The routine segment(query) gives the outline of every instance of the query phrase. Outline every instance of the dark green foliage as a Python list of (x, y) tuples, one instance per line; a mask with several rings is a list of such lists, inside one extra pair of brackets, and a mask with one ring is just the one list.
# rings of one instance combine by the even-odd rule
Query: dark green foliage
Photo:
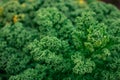
[(110, 4), (105, 5), (107, 4), (106, 3), (100, 2), (94, 2), (90, 4), (89, 5), (90, 9), (96, 13), (97, 14), (96, 19), (97, 17), (97, 20), (101, 22), (101, 21), (105, 22), (102, 20), (106, 20), (106, 18), (111, 19), (109, 18), (114, 18), (118, 16), (119, 18), (120, 13), (119, 15), (119, 10), (114, 6)]
[(0, 80), (120, 80), (120, 22), (120, 11), (115, 7), (111, 5), (100, 2), (93, 2), (88, 1), (88, 4), (84, 4), (84, 8), (77, 0), (9, 0), (5, 0), (0, 2)]
[(22, 53), (17, 53), (9, 55), (12, 56), (8, 59), (7, 64), (5, 69), (7, 73), (11, 74), (15, 74), (19, 72), (25, 68), (30, 59), (31, 58), (27, 56)]
[[(60, 71), (62, 72), (67, 70), (65, 69), (70, 69), (67, 67), (70, 67), (70, 63), (67, 62), (67, 59), (65, 55), (67, 55), (68, 47), (69, 47), (67, 42), (63, 41), (60, 40), (55, 37), (51, 37), (47, 36), (43, 38), (39, 41), (37, 40), (35, 40), (32, 44), (31, 42), (29, 46), (28, 44), (28, 48), (32, 57), (33, 57), (33, 60), (39, 62), (40, 64), (48, 66), (50, 68), (51, 68), (56, 71)], [(64, 66), (67, 64), (68, 64), (68, 66)]]
[(92, 72), (95, 67), (95, 63), (89, 59), (85, 59), (82, 55), (81, 57), (81, 53), (77, 53), (73, 55), (72, 55), (71, 59), (73, 60), (75, 66), (73, 68), (73, 72), (76, 74), (83, 75), (87, 73), (92, 73)]
[(2, 20), (5, 20), (4, 23), (9, 22), (11, 22), (13, 17), (15, 16), (13, 15), (20, 14), (22, 10), (21, 11), (21, 7), (20, 4), (16, 1), (12, 1), (8, 2), (5, 2), (7, 3), (3, 5), (3, 10), (4, 8), (3, 15), (5, 19)]
[[(12, 25), (7, 25), (2, 28), (1, 27), (0, 33), (0, 37), (4, 39), (2, 40), (6, 40), (8, 45), (11, 46), (15, 47), (16, 48), (21, 49), (25, 46), (24, 45), (31, 41), (36, 37), (39, 37), (36, 35), (38, 35), (36, 30), (31, 29), (27, 28), (24, 28), (22, 24), (21, 23), (17, 23), (15, 24), (11, 26)], [(35, 34), (30, 34), (33, 33)]]
[[(7, 62), (11, 55), (16, 52), (16, 49), (9, 47), (11, 48), (8, 47), (7, 49), (7, 46), (2, 48), (1, 46), (2, 51), (1, 49), (0, 54), (0, 69), (5, 69), (7, 65)], [(3, 52), (3, 50), (4, 50), (4, 51)]]
[[(95, 48), (100, 48), (104, 47), (107, 43), (108, 41), (109, 43), (109, 37), (106, 30), (107, 26), (106, 25), (102, 23), (98, 23), (92, 16), (92, 13), (88, 13), (90, 12), (86, 13), (82, 13), (82, 16), (81, 17), (77, 17), (76, 22), (76, 29), (77, 30), (73, 31), (72, 36), (73, 44), (75, 45), (76, 49), (80, 49), (79, 50), (85, 47), (86, 47), (87, 51), (90, 50), (88, 51), (93, 52), (97, 49)], [(85, 51), (85, 49), (82, 50)]]
[(37, 77), (38, 73), (38, 71), (34, 69), (28, 69), (26, 70), (22, 73), (22, 74), (14, 76), (12, 76), (8, 79), (11, 80), (39, 80), (41, 78)]
[(76, 0), (41, 0), (41, 4), (42, 2), (41, 7), (46, 7), (44, 8), (49, 7), (55, 7), (60, 11), (64, 13), (67, 17), (73, 21), (74, 20), (74, 16), (75, 18), (79, 13), (79, 9), (80, 11), (81, 5), (79, 4), (79, 0), (74, 1)]
[(70, 38), (70, 34), (73, 28), (73, 26), (70, 20), (68, 19), (67, 18), (62, 12), (58, 11), (58, 9), (56, 8), (43, 8), (41, 9), (36, 12), (35, 19), (34, 20), (37, 25), (39, 25), (39, 30), (41, 34), (41, 37), (45, 35), (46, 36), (47, 35), (51, 36), (55, 36), (62, 39), (66, 39)]

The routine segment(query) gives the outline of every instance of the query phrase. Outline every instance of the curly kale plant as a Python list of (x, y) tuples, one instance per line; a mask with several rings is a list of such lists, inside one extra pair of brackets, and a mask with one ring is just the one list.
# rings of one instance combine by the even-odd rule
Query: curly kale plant
[(83, 5), (77, 0), (3, 0), (0, 4), (0, 80), (120, 80), (120, 22), (120, 11), (115, 7), (109, 4), (106, 4), (102, 2), (89, 2), (90, 0)]

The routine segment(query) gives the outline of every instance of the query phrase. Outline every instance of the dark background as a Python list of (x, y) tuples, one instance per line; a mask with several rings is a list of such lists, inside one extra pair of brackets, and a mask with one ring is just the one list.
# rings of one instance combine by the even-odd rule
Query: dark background
[(116, 6), (120, 9), (120, 0), (101, 0), (107, 3), (110, 3)]

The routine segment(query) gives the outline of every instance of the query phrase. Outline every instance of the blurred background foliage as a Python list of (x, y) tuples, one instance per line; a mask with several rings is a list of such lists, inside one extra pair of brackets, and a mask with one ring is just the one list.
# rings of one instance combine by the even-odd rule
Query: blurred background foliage
[[(120, 11), (116, 7), (109, 4), (108, 5), (102, 2), (96, 2), (99, 0), (0, 0), (0, 80), (58, 80), (120, 80), (120, 26), (119, 28), (120, 22)], [(117, 0), (113, 0), (118, 4)], [(109, 2), (112, 3), (114, 2)]]
[(80, 2), (81, 4), (86, 2), (89, 3), (97, 1), (101, 1), (112, 4), (119, 8), (120, 10), (120, 0), (80, 0)]

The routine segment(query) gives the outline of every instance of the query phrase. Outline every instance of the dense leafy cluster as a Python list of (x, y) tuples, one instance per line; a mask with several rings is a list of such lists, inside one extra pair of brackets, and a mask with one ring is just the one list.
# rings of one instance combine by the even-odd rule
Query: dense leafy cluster
[(0, 2), (0, 80), (120, 80), (120, 22), (120, 11), (115, 7), (111, 5), (100, 2), (87, 2), (90, 4), (83, 4), (79, 3), (79, 0), (9, 0), (5, 0)]

